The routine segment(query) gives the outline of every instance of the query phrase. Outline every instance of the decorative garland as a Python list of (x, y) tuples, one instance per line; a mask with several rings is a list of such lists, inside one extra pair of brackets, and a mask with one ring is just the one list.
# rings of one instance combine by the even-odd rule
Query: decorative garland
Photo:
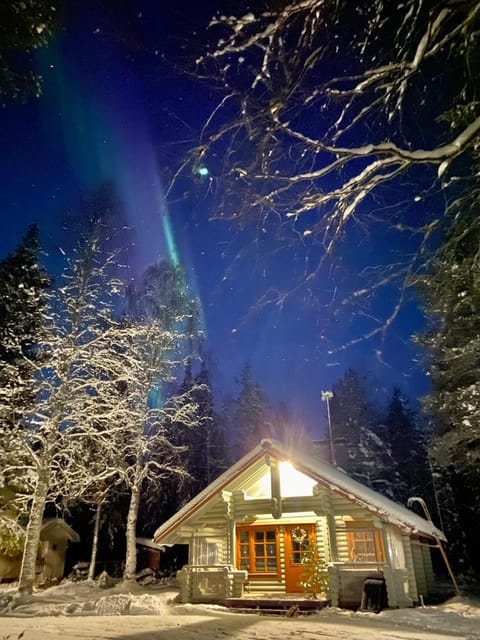
[(291, 537), (293, 541), (299, 544), (301, 544), (308, 540), (308, 533), (306, 530), (299, 527), (297, 527), (291, 531)]

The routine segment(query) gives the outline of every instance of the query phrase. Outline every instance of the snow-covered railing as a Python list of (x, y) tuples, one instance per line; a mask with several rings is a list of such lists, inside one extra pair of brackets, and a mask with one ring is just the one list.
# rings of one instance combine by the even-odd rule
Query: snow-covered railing
[(187, 565), (177, 572), (177, 578), (180, 588), (180, 597), (182, 602), (190, 602), (194, 603), (207, 602), (223, 602), (226, 598), (233, 597), (242, 597), (244, 585), (248, 572), (236, 570), (230, 565), (215, 566), (209, 565)]

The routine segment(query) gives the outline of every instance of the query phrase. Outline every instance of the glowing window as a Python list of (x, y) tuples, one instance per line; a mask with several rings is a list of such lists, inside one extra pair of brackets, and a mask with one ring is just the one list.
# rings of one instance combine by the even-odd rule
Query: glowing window
[(282, 497), (307, 496), (312, 495), (313, 488), (316, 484), (316, 481), (295, 469), (289, 462), (280, 462), (280, 484)]
[(246, 570), (251, 574), (278, 574), (278, 544), (277, 527), (239, 527), (237, 530), (237, 568)]
[(381, 535), (379, 530), (375, 529), (371, 523), (359, 522), (347, 522), (347, 539), (349, 560), (353, 562), (384, 562), (385, 556)]

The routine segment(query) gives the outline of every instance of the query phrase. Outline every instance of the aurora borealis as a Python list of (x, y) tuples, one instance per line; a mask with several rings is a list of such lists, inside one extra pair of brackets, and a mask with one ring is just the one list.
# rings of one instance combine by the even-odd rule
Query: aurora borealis
[(3, 135), (0, 171), (3, 179), (1, 256), (12, 250), (30, 222), (38, 222), (45, 248), (47, 267), (55, 270), (63, 241), (68, 241), (64, 212), (78, 208), (80, 202), (105, 183), (112, 184), (121, 204), (122, 217), (117, 226), (133, 229), (132, 244), (129, 248), (129, 268), (135, 274), (160, 257), (168, 256), (173, 264), (183, 264), (191, 287), (201, 302), (203, 327), (217, 367), (216, 382), (224, 392), (230, 392), (243, 364), (250, 360), (256, 378), (274, 402), (285, 400), (315, 434), (325, 422), (325, 408), (320, 395), (350, 366), (370, 372), (388, 395), (394, 383), (400, 385), (413, 400), (427, 388), (412, 362), (415, 351), (408, 338), (419, 327), (419, 314), (411, 309), (404, 313), (401, 330), (393, 330), (381, 347), (369, 344), (330, 354), (325, 345), (325, 333), (336, 345), (349, 340), (348, 327), (326, 319), (333, 293), (328, 282), (319, 282), (314, 292), (320, 303), (312, 307), (305, 298), (293, 297), (283, 305), (257, 305), (265, 291), (281, 283), (288, 287), (295, 267), (300, 273), (305, 257), (295, 250), (276, 253), (273, 240), (254, 238), (252, 232), (235, 230), (227, 224), (209, 222), (213, 200), (207, 187), (211, 178), (208, 167), (201, 166), (198, 173), (167, 194), (164, 174), (173, 174), (182, 150), (193, 144), (215, 101), (209, 89), (194, 78), (183, 75), (170, 64), (189, 35), (190, 26), (201, 12), (207, 18), (213, 3), (191, 10), (195, 15), (183, 15), (188, 3), (182, 2), (176, 7), (159, 7), (164, 3), (140, 1), (120, 10), (115, 2), (68, 1), (63, 30), (47, 49), (39, 50), (34, 59), (44, 79), (43, 95), (36, 101), (6, 107), (1, 114)]

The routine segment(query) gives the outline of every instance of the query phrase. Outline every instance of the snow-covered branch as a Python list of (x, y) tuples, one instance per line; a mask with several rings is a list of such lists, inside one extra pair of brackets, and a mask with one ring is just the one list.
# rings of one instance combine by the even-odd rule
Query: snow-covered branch
[(228, 88), (202, 130), (199, 143), (188, 158), (193, 172), (199, 164), (207, 166), (217, 186), (218, 202), (212, 217), (234, 221), (243, 227), (255, 225), (260, 234), (277, 232), (280, 244), (296, 242), (316, 248), (317, 259), (304, 278), (304, 283), (354, 235), (357, 227), (372, 229), (376, 224), (403, 233), (407, 226), (416, 226), (411, 235), (422, 245), (422, 231), (441, 221), (439, 198), (430, 205), (426, 195), (443, 192), (442, 198), (457, 197), (461, 178), (471, 190), (471, 163), (480, 151), (480, 103), (476, 97), (479, 78), (477, 63), (480, 26), (480, 0), (462, 2), (411, 0), (395, 5), (379, 0), (352, 3), (345, 0), (302, 0), (265, 11), (253, 9), (241, 16), (220, 15), (210, 23), (215, 38), (210, 49), (197, 62), (198, 73)]

